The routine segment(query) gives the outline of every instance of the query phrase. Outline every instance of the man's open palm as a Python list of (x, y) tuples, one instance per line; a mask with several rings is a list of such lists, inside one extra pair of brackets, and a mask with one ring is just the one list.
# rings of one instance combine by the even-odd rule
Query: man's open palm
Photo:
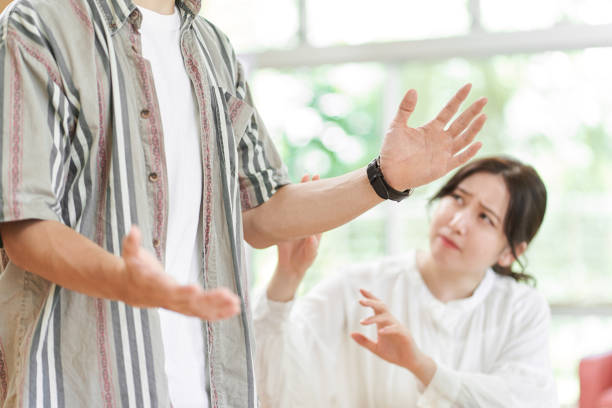
[(237, 296), (224, 287), (205, 291), (199, 284), (181, 285), (172, 277), (164, 272), (163, 267), (154, 255), (140, 246), (140, 232), (137, 227), (133, 227), (124, 239), (122, 257), (125, 263), (124, 274), (124, 288), (122, 288), (122, 300), (131, 305), (139, 307), (162, 307), (185, 315), (198, 317), (210, 321), (224, 319), (237, 314), (240, 310), (240, 302)]
[(468, 84), (461, 88), (438, 115), (430, 122), (423, 126), (416, 128), (409, 127), (407, 123), (417, 104), (417, 92), (411, 89), (407, 92), (400, 105), (398, 112), (384, 138), (380, 156), (380, 165), (385, 179), (390, 186), (401, 191), (423, 185), (433, 181), (466, 162), (475, 155), (481, 146), (480, 142), (471, 144), (475, 136), (482, 128), (487, 117), (480, 113), (487, 102), (486, 98), (479, 99), (464, 111), (447, 127), (449, 123), (469, 93), (472, 85)]

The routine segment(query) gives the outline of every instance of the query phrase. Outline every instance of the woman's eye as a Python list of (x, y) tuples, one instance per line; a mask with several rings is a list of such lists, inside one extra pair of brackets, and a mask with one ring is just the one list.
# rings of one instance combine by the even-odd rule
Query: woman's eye
[(494, 226), (494, 224), (490, 217), (485, 213), (481, 213), (480, 216), (480, 218), (484, 220), (490, 224), (490, 225)]
[(460, 203), (464, 202), (463, 201), (463, 199), (459, 194), (453, 193), (452, 192), (451, 196), (454, 200)]

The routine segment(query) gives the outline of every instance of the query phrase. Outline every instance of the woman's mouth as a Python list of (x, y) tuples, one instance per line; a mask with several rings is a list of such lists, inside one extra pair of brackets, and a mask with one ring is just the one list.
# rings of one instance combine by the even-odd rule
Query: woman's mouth
[(455, 242), (448, 238), (442, 235), (439, 235), (443, 245), (451, 249), (459, 250), (459, 248), (457, 244)]

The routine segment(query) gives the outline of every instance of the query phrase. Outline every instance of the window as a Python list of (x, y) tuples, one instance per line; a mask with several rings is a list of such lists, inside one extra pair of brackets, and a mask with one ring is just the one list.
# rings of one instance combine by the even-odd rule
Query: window
[[(286, 13), (292, 28), (285, 31), (288, 35), (259, 40), (250, 37), (250, 46), (236, 45), (251, 68), (250, 83), (259, 109), (295, 181), (305, 172), (331, 177), (365, 165), (377, 154), (382, 136), (405, 90), (413, 86), (419, 93), (419, 102), (410, 122), (418, 125), (431, 118), (459, 86), (468, 81), (474, 83), (471, 100), (483, 94), (489, 98), (487, 123), (480, 137), (485, 144), (482, 154), (511, 154), (535, 166), (548, 186), (549, 201), (544, 223), (527, 254), (528, 270), (537, 278), (539, 290), (548, 298), (552, 309), (551, 351), (561, 406), (572, 406), (578, 399), (577, 364), (583, 356), (612, 349), (612, 300), (609, 271), (612, 260), (612, 98), (609, 88), (609, 62), (612, 58), (612, 6), (608, 0), (519, 1), (485, 0), (412, 2), (393, 0), (376, 3), (310, 0), (297, 0)], [(350, 223), (324, 235), (318, 257), (302, 286), (302, 293), (346, 263), (360, 262), (426, 245), (428, 226), (426, 202), (442, 181), (417, 190), (414, 196), (400, 204), (384, 203)], [(289, 23), (276, 21), (284, 12), (276, 12), (277, 19), (256, 19), (233, 8), (234, 0), (216, 1), (218, 9), (230, 12), (227, 27), (214, 14), (210, 17), (234, 38), (239, 33), (258, 33), (262, 26)], [(275, 248), (251, 253), (255, 287), (265, 285), (276, 263)], [(234, 14), (246, 21), (233, 33)]]

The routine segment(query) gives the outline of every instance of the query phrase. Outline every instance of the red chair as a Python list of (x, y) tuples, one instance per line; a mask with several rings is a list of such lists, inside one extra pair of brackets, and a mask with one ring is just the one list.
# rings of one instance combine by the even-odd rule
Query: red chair
[(579, 366), (580, 393), (579, 408), (612, 408), (612, 351), (607, 353), (603, 354), (586, 357), (581, 360)]

